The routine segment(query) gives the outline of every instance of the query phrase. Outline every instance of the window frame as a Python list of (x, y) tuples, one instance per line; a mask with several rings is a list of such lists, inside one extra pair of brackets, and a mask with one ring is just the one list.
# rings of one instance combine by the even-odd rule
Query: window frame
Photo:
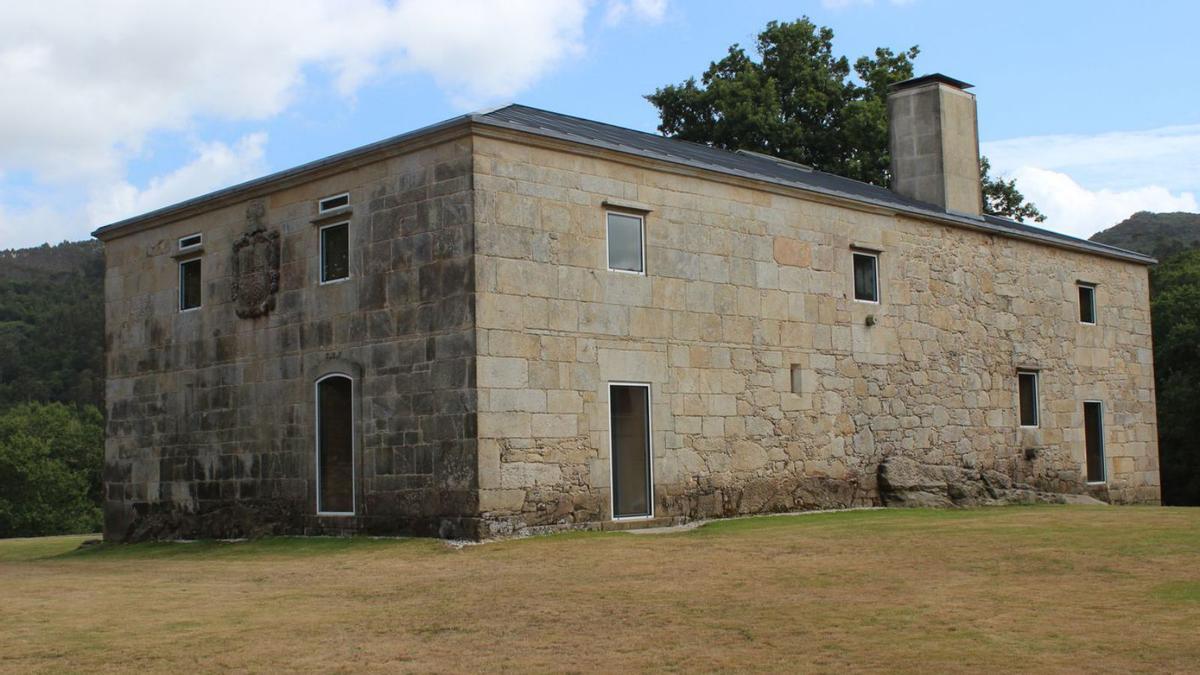
[[(190, 257), (178, 261), (178, 276), (177, 305), (179, 313), (183, 313), (195, 311), (201, 309), (204, 303), (203, 296), (203, 274), (202, 257)], [(198, 282), (200, 286), (199, 291), (199, 302), (195, 306), (189, 307), (185, 307), (185, 281), (184, 270), (186, 266), (194, 263), (199, 265), (200, 281)]]
[[(604, 210), (606, 265), (607, 271), (642, 276), (646, 276), (646, 218), (644, 213), (608, 208)], [(609, 218), (611, 214), (631, 218), (636, 218), (639, 222), (639, 238), (640, 270), (631, 270), (613, 267), (611, 259), (611, 243)]]
[[(1097, 399), (1086, 399), (1082, 401), (1083, 407), (1084, 439), (1084, 461), (1083, 471), (1086, 485), (1104, 485), (1108, 483), (1107, 449), (1105, 439), (1105, 426), (1104, 422), (1105, 408), (1104, 401)], [(1088, 404), (1096, 404), (1099, 409), (1099, 439), (1100, 465), (1103, 476), (1101, 480), (1088, 480), (1087, 470), (1088, 460), (1086, 442), (1086, 426), (1087, 422), (1086, 411)]]
[[(198, 249), (203, 246), (203, 233), (193, 233), (179, 238), (177, 242), (177, 247), (180, 252), (183, 252)], [(193, 239), (195, 237), (195, 243), (184, 244), (185, 240)]]
[[(607, 410), (609, 430), (608, 435), (609, 444), (608, 448), (609, 472), (610, 484), (609, 488), (610, 506), (609, 514), (612, 521), (626, 521), (653, 520), (655, 516), (654, 448), (653, 427), (653, 403), (651, 383), (645, 382), (613, 380), (607, 383), (607, 391), (608, 395)], [(616, 511), (616, 463), (614, 459), (614, 431), (612, 421), (612, 391), (614, 387), (640, 387), (646, 390), (646, 427), (648, 463), (647, 472), (648, 482), (648, 514), (617, 516)]]
[[(1095, 326), (1098, 322), (1097, 289), (1097, 284), (1080, 281), (1076, 282), (1077, 289), (1078, 317), (1080, 325)], [(1091, 321), (1087, 321), (1083, 319), (1083, 295), (1086, 289), (1091, 295)]]
[[(1017, 377), (1018, 427), (1026, 429), (1031, 429), (1040, 428), (1041, 415), (1040, 414), (1040, 370), (1024, 368), (1017, 370)], [(1033, 388), (1033, 424), (1025, 424), (1022, 412), (1021, 379), (1026, 376), (1032, 376)]]
[[(878, 305), (881, 304), (880, 259), (880, 252), (865, 249), (853, 248), (851, 251), (852, 255), (851, 276), (852, 296), (855, 302)], [(856, 270), (855, 266), (856, 258), (860, 256), (871, 259), (874, 273), (874, 295), (874, 300), (859, 298), (856, 280)]]
[[(332, 212), (347, 208), (351, 204), (349, 202), (350, 196), (349, 192), (344, 192), (318, 199), (317, 205), (318, 207), (318, 215)], [(331, 200), (346, 198), (346, 203), (331, 207), (326, 207), (325, 204)]]
[[(320, 376), (314, 382), (314, 442), (315, 512), (317, 516), (356, 516), (357, 510), (358, 428), (356, 410), (358, 404), (355, 378), (347, 372), (335, 371)], [(350, 384), (351, 400), (351, 511), (345, 512), (321, 511), (321, 433), (320, 428), (321, 414), (320, 383), (331, 378), (340, 378), (348, 380)]]
[[(318, 261), (318, 275), (319, 285), (335, 284), (349, 280), (352, 276), (350, 261), (350, 238), (349, 234), (350, 220), (345, 220), (323, 225), (318, 230), (318, 246), (319, 250)], [(345, 226), (346, 230), (347, 263), (345, 276), (331, 279), (326, 279), (326, 245), (325, 232), (330, 229)]]

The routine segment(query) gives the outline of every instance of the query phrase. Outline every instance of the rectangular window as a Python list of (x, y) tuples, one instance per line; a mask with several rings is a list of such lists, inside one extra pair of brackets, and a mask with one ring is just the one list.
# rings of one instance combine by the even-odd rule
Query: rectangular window
[(854, 280), (854, 298), (859, 301), (875, 303), (879, 302), (878, 269), (878, 255), (864, 252), (853, 252)]
[(200, 246), (202, 243), (202, 235), (199, 233), (180, 238), (178, 242), (179, 251), (193, 248)]
[(607, 212), (607, 223), (608, 268), (612, 270), (639, 273), (644, 273), (644, 220), (641, 216), (612, 212)]
[(613, 384), (609, 388), (613, 517), (618, 518), (653, 517), (652, 449), (650, 423), (650, 395), (649, 386), (644, 384)]
[(1085, 401), (1084, 408), (1085, 443), (1087, 481), (1095, 483), (1104, 482), (1106, 478), (1104, 452), (1102, 403), (1098, 401)]
[(1080, 322), (1086, 324), (1096, 324), (1095, 286), (1091, 284), (1079, 283), (1078, 288), (1079, 300)]
[(201, 270), (201, 258), (190, 259), (179, 264), (179, 306), (181, 311), (196, 309), (201, 306), (201, 287), (202, 283)]
[(323, 213), (348, 206), (349, 202), (349, 193), (345, 193), (328, 197), (318, 200), (318, 213)]
[(1039, 375), (1037, 371), (1018, 371), (1020, 427), (1039, 427), (1039, 387), (1038, 379)]
[(320, 237), (321, 283), (349, 278), (349, 250), (348, 229), (349, 223), (341, 223), (320, 228)]

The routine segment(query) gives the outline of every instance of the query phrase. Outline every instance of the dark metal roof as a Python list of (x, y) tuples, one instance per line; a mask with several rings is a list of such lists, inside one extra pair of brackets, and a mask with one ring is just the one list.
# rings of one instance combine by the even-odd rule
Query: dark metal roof
[(318, 172), (326, 168), (463, 124), (472, 123), (506, 129), (774, 184), (840, 198), (994, 233), (1146, 264), (1156, 262), (1151, 257), (993, 216), (977, 217), (949, 212), (938, 206), (909, 199), (885, 188), (814, 170), (808, 167), (762, 154), (734, 152), (521, 105), (513, 104), (487, 112), (465, 115), (253, 180), (99, 228), (92, 235), (102, 237), (137, 224), (169, 217), (220, 199), (256, 191), (278, 182)]
[(940, 73), (934, 73), (909, 79), (892, 84), (888, 87), (893, 91), (907, 89), (933, 82), (938, 82), (961, 89), (966, 89), (971, 88), (975, 85), (945, 75)]

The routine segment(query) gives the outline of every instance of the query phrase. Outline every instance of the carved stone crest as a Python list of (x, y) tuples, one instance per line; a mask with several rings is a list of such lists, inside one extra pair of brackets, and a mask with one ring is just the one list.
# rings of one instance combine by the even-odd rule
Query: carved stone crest
[(233, 247), (232, 290), (237, 316), (241, 318), (250, 318), (264, 316), (275, 308), (275, 298), (279, 285), (280, 238), (278, 231), (269, 231), (259, 228), (246, 233), (235, 242)]

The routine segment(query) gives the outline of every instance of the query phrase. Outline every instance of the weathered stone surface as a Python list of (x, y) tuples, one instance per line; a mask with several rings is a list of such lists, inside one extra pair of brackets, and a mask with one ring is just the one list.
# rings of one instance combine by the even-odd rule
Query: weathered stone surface
[(1035, 489), (1031, 486), (1014, 482), (1008, 475), (995, 471), (980, 471), (952, 465), (935, 465), (923, 464), (911, 458), (893, 455), (879, 464), (878, 483), (881, 501), (887, 507), (965, 507), (1012, 504), (1057, 503), (1064, 504), (1105, 504), (1089, 495), (1049, 492)]

